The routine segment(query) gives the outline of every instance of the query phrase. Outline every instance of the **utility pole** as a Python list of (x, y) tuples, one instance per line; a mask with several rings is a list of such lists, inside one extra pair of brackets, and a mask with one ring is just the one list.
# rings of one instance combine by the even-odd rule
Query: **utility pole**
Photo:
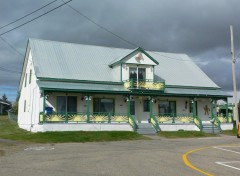
[(235, 107), (234, 110), (234, 117), (236, 118), (236, 122), (237, 128), (239, 123), (238, 110), (238, 102), (237, 93), (236, 80), (236, 76), (235, 67), (236, 59), (234, 53), (234, 48), (233, 33), (233, 27), (231, 24), (230, 28), (231, 38), (231, 47), (232, 63), (232, 70), (233, 82), (234, 98)]

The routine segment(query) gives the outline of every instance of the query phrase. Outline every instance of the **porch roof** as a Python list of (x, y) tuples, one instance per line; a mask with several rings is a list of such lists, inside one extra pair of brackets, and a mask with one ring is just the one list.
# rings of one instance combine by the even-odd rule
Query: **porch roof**
[(105, 92), (109, 91), (110, 92), (114, 91), (115, 92), (130, 92), (129, 90), (125, 88), (122, 84), (100, 84), (92, 83), (74, 82), (65, 82), (47, 81), (39, 81), (38, 79), (37, 84), (38, 84), (40, 88), (49, 90), (64, 91), (62, 90), (71, 91), (83, 91), (88, 92), (94, 91)]
[(166, 88), (164, 92), (160, 91), (153, 91), (149, 90), (143, 91), (133, 91), (133, 92), (128, 89), (125, 88), (121, 82), (117, 83), (101, 83), (75, 82), (54, 81), (38, 80), (37, 82), (38, 86), (42, 89), (56, 91), (68, 91), (85, 92), (106, 93), (112, 93), (135, 94), (153, 95), (166, 96), (176, 96), (181, 97), (181, 96), (202, 97), (222, 97), (227, 98), (225, 97), (230, 97), (232, 96), (226, 93), (227, 92), (222, 91), (219, 89), (211, 89), (189, 88)]
[(229, 94), (225, 92), (220, 89), (202, 89), (186, 88), (166, 88), (164, 93), (167, 94), (175, 94), (184, 96), (185, 95), (191, 95), (203, 97), (231, 97), (231, 95), (229, 95)]

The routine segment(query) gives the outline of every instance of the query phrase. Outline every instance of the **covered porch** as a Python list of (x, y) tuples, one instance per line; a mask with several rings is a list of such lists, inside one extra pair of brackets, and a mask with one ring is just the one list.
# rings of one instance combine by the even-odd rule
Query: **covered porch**
[[(216, 125), (220, 127), (222, 123), (232, 123), (232, 117), (230, 113), (222, 114), (218, 114), (215, 107), (216, 100), (205, 98), (173, 97), (168, 97), (152, 95), (149, 96), (145, 95), (110, 94), (93, 94), (78, 92), (67, 92), (45, 91), (42, 93), (43, 99), (43, 111), (40, 112), (39, 117), (39, 124), (86, 124), (86, 123), (93, 124), (130, 124), (133, 130), (138, 129), (138, 123), (152, 123), (152, 124), (156, 131), (160, 131), (160, 125), (181, 125), (192, 124), (197, 126), (200, 131), (202, 128), (202, 121), (211, 121)], [(201, 110), (206, 111), (204, 116), (204, 118), (200, 112)], [(206, 110), (206, 103), (210, 108)], [(205, 118), (206, 115), (208, 119)]]
[(146, 88), (139, 87), (138, 84), (131, 89), (125, 85), (126, 83), (99, 84), (93, 83), (73, 83), (65, 81), (56, 83), (52, 81), (39, 81), (39, 85), (41, 89), (42, 105), (39, 112), (39, 124), (130, 124), (134, 132), (138, 127), (138, 123), (151, 123), (156, 131), (161, 131), (160, 126), (164, 124), (175, 125), (191, 124), (197, 126), (199, 130), (202, 130), (202, 123), (206, 121), (213, 123), (220, 128), (222, 123), (232, 123), (232, 116), (227, 112), (224, 114), (217, 114), (217, 100), (225, 100), (227, 106), (227, 96), (217, 89), (202, 90), (202, 89), (183, 88), (167, 87), (161, 83), (162, 86), (153, 87), (149, 86)]

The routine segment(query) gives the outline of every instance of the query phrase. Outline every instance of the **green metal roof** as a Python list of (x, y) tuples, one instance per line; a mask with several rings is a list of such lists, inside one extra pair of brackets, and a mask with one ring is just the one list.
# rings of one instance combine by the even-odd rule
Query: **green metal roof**
[(62, 91), (66, 91), (85, 92), (106, 93), (117, 93), (122, 94), (120, 93), (129, 94), (152, 94), (162, 96), (181, 96), (185, 97), (189, 96), (202, 97), (229, 97), (231, 96), (227, 94), (219, 89), (204, 89), (182, 88), (166, 88), (164, 92), (162, 91), (141, 90), (137, 91), (131, 91), (125, 88), (124, 88), (123, 84), (119, 83), (119, 84), (114, 83), (114, 84), (111, 83), (107, 84), (97, 83), (75, 82), (76, 83), (71, 82), (67, 82), (61, 81), (63, 82), (53, 81), (42, 81), (38, 80), (37, 83), (40, 88), (45, 90)]
[(164, 93), (166, 94), (177, 95), (183, 95), (181, 96), (187, 95), (191, 95), (203, 97), (230, 97), (232, 96), (228, 94), (220, 89), (200, 89), (186, 88), (188, 89), (180, 88), (165, 88), (165, 89)]
[(82, 91), (99, 91), (99, 92), (103, 91), (126, 92), (131, 92), (127, 89), (123, 87), (125, 86), (122, 85), (110, 84), (102, 84), (88, 83), (74, 82), (76, 83), (70, 82), (66, 82), (48, 81), (39, 81), (38, 79), (37, 83), (39, 87), (43, 89), (54, 90), (63, 90)]
[[(36, 75), (38, 77), (61, 79), (86, 80), (98, 81), (121, 82), (120, 70), (118, 75), (115, 70), (109, 67), (109, 63), (115, 63), (112, 61), (119, 61), (119, 59), (124, 58), (135, 50), (133, 49), (127, 49), (106, 47), (59, 42), (34, 39), (29, 39), (29, 45), (32, 55), (33, 63)], [(164, 79), (166, 85), (192, 86), (199, 87), (212, 87), (219, 88), (186, 54), (179, 54), (145, 51), (160, 65), (154, 66), (154, 73), (156, 77)]]

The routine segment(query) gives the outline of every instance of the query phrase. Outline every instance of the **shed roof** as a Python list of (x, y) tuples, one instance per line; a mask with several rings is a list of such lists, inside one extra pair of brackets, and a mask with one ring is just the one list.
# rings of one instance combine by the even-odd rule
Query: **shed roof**
[[(48, 81), (44, 81), (38, 80), (37, 83), (40, 88), (46, 90), (58, 91), (62, 91), (87, 92), (108, 93), (118, 93), (127, 94), (131, 92), (131, 94), (141, 94), (150, 93), (146, 90), (147, 91), (140, 91), (132, 92), (128, 89), (124, 88), (125, 87), (120, 84), (102, 84), (88, 83), (78, 82)], [(165, 89), (164, 94), (166, 96), (185, 96), (206, 97), (231, 97), (226, 92), (222, 91), (219, 89), (205, 89), (183, 88), (173, 88), (169, 87)], [(157, 95), (163, 95), (163, 92), (159, 91), (151, 91), (152, 94)]]

